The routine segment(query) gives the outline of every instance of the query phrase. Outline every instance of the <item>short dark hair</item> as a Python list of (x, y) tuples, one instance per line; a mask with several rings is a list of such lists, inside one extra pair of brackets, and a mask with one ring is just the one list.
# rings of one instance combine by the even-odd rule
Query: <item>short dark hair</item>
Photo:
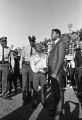
[(57, 33), (57, 35), (58, 33), (60, 37), (61, 35), (61, 31), (58, 29), (52, 29), (52, 31)]

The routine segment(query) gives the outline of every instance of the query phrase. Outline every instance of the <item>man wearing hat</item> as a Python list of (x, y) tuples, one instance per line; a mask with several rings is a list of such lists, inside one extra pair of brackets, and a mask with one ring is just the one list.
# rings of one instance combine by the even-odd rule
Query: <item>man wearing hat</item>
[(45, 72), (46, 74), (47, 60), (47, 55), (43, 53), (43, 51), (42, 47), (40, 43), (39, 43), (35, 45), (35, 50), (36, 50), (35, 54), (31, 56), (31, 66), (33, 73), (33, 103), (32, 107), (34, 110), (37, 106), (37, 92), (39, 84), (40, 82), (41, 88), (41, 101), (43, 105), (45, 101), (45, 95), (46, 87), (46, 83), (47, 79), (46, 76)]
[(33, 74), (30, 64), (30, 58), (33, 53), (34, 55), (33, 51), (34, 53), (34, 48), (35, 40), (36, 40), (35, 36), (30, 36), (28, 37), (29, 41), (29, 45), (28, 43), (27, 47), (24, 48), (21, 55), (20, 64), (20, 70), (22, 67), (22, 93), (23, 105), (26, 105), (29, 101), (30, 103), (31, 97), (31, 86), (30, 88), (33, 77), (32, 74)]

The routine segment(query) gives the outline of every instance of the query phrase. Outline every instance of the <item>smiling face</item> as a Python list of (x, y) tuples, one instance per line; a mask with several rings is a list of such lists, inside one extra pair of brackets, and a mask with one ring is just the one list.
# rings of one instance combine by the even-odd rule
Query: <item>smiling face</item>
[(40, 44), (36, 44), (35, 46), (35, 50), (38, 52), (41, 52), (42, 50), (41, 45)]

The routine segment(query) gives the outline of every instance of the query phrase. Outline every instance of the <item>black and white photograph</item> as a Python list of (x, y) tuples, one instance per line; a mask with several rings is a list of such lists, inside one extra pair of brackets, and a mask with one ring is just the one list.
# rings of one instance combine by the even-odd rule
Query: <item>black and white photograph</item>
[(82, 120), (82, 0), (0, 0), (0, 120)]

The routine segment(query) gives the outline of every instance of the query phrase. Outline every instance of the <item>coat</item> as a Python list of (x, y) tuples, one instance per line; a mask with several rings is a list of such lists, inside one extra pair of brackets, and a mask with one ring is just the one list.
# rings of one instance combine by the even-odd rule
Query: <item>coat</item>
[(54, 97), (55, 98), (51, 97), (50, 104), (51, 104), (53, 105), (48, 107), (51, 109), (54, 109), (54, 111), (57, 107), (56, 114), (60, 112), (62, 112), (63, 102), (63, 98), (64, 98), (63, 96), (62, 85), (63, 87), (62, 82), (62, 77), (63, 73), (62, 75), (64, 62), (65, 54), (65, 49), (66, 51), (65, 46), (65, 44), (63, 40), (64, 39), (59, 39), (59, 41), (55, 44), (53, 44), (52, 49), (49, 55), (48, 62), (48, 73), (51, 77), (51, 84), (52, 82), (51, 87), (52, 91), (51, 94), (52, 92)]
[(56, 74), (57, 78), (60, 76), (61, 71), (63, 67), (65, 55), (65, 45), (63, 40), (61, 39), (55, 44), (53, 44), (52, 49), (49, 55), (48, 60), (48, 65), (49, 75), (53, 77), (54, 77), (54, 74)]

